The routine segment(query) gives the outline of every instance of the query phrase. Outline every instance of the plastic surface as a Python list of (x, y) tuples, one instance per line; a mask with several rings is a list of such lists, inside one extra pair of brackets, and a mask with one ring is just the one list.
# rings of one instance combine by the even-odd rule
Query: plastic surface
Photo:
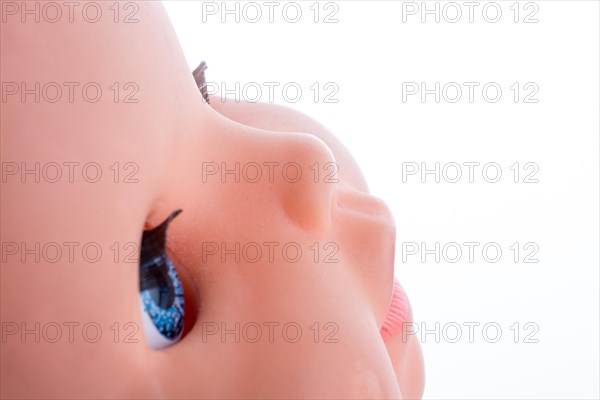
[[(1, 358), (2, 397), (286, 398), (415, 398), (422, 394), (423, 372), (419, 342), (396, 335), (384, 342), (380, 332), (392, 298), (395, 228), (391, 213), (382, 201), (370, 195), (356, 163), (335, 137), (313, 120), (287, 108), (266, 104), (204, 102), (160, 2), (140, 2), (137, 25), (118, 25), (108, 18), (96, 23), (2, 24), (2, 80), (20, 82), (100, 82), (108, 94), (101, 102), (22, 102), (14, 96), (2, 104), (2, 162), (79, 163), (74, 178), (52, 183), (32, 180), (31, 176), (9, 175), (2, 187), (2, 241), (35, 247), (35, 243), (78, 243), (71, 261), (66, 250), (56, 263), (34, 255), (9, 254), (1, 269), (1, 311), (4, 333)], [(127, 244), (139, 244), (142, 231), (157, 226), (176, 208), (185, 211), (169, 225), (167, 248), (180, 277), (186, 297), (186, 318), (183, 336), (177, 344), (157, 352), (149, 348), (140, 327), (138, 264), (126, 257)], [(138, 103), (114, 102), (107, 87), (114, 82), (134, 82), (139, 86)], [(103, 178), (94, 184), (81, 177), (81, 167), (91, 161), (102, 167)], [(80, 251), (87, 243), (98, 243), (104, 256), (93, 262)], [(61, 327), (62, 337), (51, 343), (47, 329)], [(134, 165), (134, 180), (128, 179), (124, 165)]]

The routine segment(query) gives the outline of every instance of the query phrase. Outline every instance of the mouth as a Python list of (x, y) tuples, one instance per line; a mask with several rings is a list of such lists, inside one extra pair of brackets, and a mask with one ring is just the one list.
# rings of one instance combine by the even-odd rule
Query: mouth
[(401, 332), (405, 323), (409, 321), (411, 312), (410, 311), (410, 304), (404, 290), (399, 283), (397, 279), (394, 279), (394, 282), (392, 296), (388, 311), (381, 328), (380, 329), (380, 333), (384, 341), (386, 341), (390, 338)]

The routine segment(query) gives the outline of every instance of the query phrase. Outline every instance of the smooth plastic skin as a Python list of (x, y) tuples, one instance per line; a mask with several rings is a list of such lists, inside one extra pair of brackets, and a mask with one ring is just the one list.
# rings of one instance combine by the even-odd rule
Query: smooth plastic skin
[[(94, 25), (83, 21), (33, 24), (2, 23), (2, 81), (27, 82), (99, 82), (105, 90), (115, 82), (137, 82), (139, 103), (126, 104), (109, 100), (92, 103), (81, 101), (56, 103), (24, 101), (14, 95), (1, 105), (2, 162), (97, 162), (110, 178), (91, 184), (81, 179), (38, 183), (9, 176), (2, 184), (1, 241), (27, 244), (57, 242), (99, 243), (106, 256), (96, 263), (86, 262), (75, 251), (75, 263), (65, 255), (56, 263), (10, 255), (1, 265), (1, 323), (24, 323), (27, 330), (53, 321), (62, 326), (63, 337), (54, 343), (20, 332), (2, 337), (1, 366), (1, 397), (19, 398), (419, 398), (423, 389), (423, 366), (419, 342), (396, 335), (384, 342), (379, 332), (388, 308), (392, 292), (395, 226), (385, 203), (369, 195), (360, 171), (344, 147), (318, 123), (294, 111), (276, 105), (203, 102), (161, 3), (139, 1), (138, 24), (120, 26), (107, 17)], [(140, 329), (134, 336), (139, 343), (125, 343), (123, 325), (130, 321), (140, 327), (138, 264), (125, 262), (123, 254), (115, 262), (111, 244), (139, 243), (143, 229), (159, 225), (174, 209), (184, 210), (169, 226), (168, 251), (183, 282), (186, 298), (186, 325), (180, 342), (159, 352), (150, 349)], [(256, 182), (203, 174), (210, 163), (278, 165), (272, 182), (264, 177)], [(234, 248), (236, 244), (278, 242), (271, 263), (265, 251), (258, 262), (206, 254), (206, 242)], [(117, 161), (136, 163), (138, 183), (115, 183), (109, 167)], [(236, 323), (261, 325), (263, 337), (254, 343), (255, 330), (245, 331), (236, 343), (236, 333), (208, 335), (208, 329), (224, 325), (233, 332)], [(95, 344), (82, 339), (81, 327), (92, 321), (102, 327), (102, 337)], [(292, 184), (281, 177), (281, 166), (293, 162), (300, 166), (302, 178)], [(295, 263), (283, 258), (281, 249), (285, 243), (296, 243), (304, 253)], [(325, 182), (323, 165), (334, 162), (339, 166), (337, 183)], [(297, 330), (291, 328), (284, 339), (281, 328), (291, 322), (302, 328), (302, 336), (293, 342)], [(336, 244), (335, 262), (325, 263), (326, 243)], [(322, 171), (316, 184), (311, 166), (317, 163)], [(65, 323), (76, 323), (72, 342)], [(316, 242), (321, 250), (316, 260), (310, 248)], [(272, 342), (265, 322), (274, 330)], [(115, 344), (115, 321), (120, 335)]]

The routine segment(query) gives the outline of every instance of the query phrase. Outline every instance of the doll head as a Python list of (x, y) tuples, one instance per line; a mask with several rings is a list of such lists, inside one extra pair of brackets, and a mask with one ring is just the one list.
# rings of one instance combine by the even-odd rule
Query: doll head
[[(108, 173), (116, 161), (136, 166), (136, 182), (108, 179), (91, 184), (85, 180), (38, 181), (3, 170), (2, 223), (3, 243), (16, 243), (18, 248), (3, 245), (1, 292), (2, 324), (2, 395), (9, 397), (68, 397), (305, 398), (421, 397), (423, 385), (423, 368), (418, 341), (401, 339), (401, 322), (412, 319), (407, 299), (393, 276), (395, 228), (391, 214), (382, 201), (370, 195), (359, 168), (341, 143), (326, 129), (304, 115), (281, 106), (213, 101), (208, 104), (194, 81), (160, 4), (139, 3), (140, 24), (130, 29), (115, 26), (114, 22), (17, 25), (4, 26), (2, 48), (21, 57), (2, 57), (3, 78), (13, 81), (71, 81), (73, 76), (107, 83), (134, 75), (140, 88), (139, 102), (132, 106), (108, 101), (94, 105), (84, 102), (49, 104), (8, 99), (2, 110), (2, 159), (20, 166), (33, 163), (95, 162)], [(37, 257), (29, 250), (74, 242), (74, 259)], [(93, 260), (80, 250), (92, 242), (105, 255)], [(138, 257), (132, 263), (123, 253), (131, 243)], [(61, 41), (38, 42), (57, 35), (71, 38), (68, 47)], [(22, 65), (50, 65), (35, 73)], [(69, 57), (82, 57), (78, 64)]]

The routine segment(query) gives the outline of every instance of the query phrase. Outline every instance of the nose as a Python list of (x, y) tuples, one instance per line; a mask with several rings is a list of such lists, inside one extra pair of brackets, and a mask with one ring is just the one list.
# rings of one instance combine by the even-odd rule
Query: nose
[(206, 118), (196, 125), (202, 126), (202, 132), (192, 131), (184, 136), (180, 154), (171, 166), (173, 172), (160, 195), (161, 200), (151, 215), (167, 215), (174, 208), (194, 210), (197, 220), (210, 219), (222, 214), (229, 221), (252, 224), (259, 220), (261, 224), (254, 229), (268, 230), (269, 220), (279, 225), (279, 216), (286, 217), (295, 225), (304, 230), (322, 230), (331, 225), (333, 194), (339, 180), (338, 174), (339, 168), (333, 153), (324, 141), (310, 133), (271, 131), (238, 123), (215, 112), (210, 119)]
[(305, 230), (322, 229), (327, 228), (331, 222), (331, 211), (334, 191), (339, 181), (338, 172), (339, 168), (331, 149), (320, 139), (312, 134), (302, 133), (280, 133), (280, 142), (276, 149), (282, 163), (281, 183), (278, 188), (281, 198), (283, 208), (290, 220)]
[(318, 229), (327, 226), (331, 219), (332, 194), (342, 174), (349, 174), (347, 170), (338, 175), (339, 167), (333, 151), (317, 134), (325, 129), (304, 115), (280, 106), (263, 103), (250, 104), (246, 103), (221, 102), (215, 101), (210, 107), (218, 112), (212, 115), (216, 118), (218, 132), (226, 132), (227, 142), (223, 142), (228, 149), (228, 156), (240, 157), (233, 154), (238, 149), (243, 148), (242, 157), (261, 159), (268, 164), (266, 169), (272, 168), (275, 175), (275, 182), (269, 182), (269, 188), (262, 188), (254, 191), (264, 190), (275, 191), (281, 201), (279, 205), (289, 219), (304, 229)]

